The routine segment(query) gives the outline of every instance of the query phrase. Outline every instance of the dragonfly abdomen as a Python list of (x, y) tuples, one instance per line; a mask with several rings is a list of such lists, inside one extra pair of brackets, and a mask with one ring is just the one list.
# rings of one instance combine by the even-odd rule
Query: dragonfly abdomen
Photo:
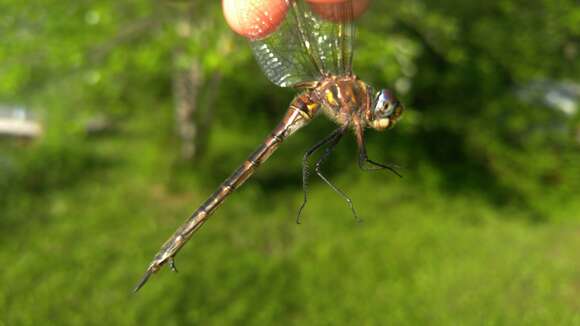
[(292, 102), (286, 114), (282, 120), (264, 141), (244, 162), (234, 173), (223, 182), (220, 186), (192, 216), (191, 220), (198, 220), (197, 215), (205, 218), (212, 214), (227, 197), (230, 194), (237, 189), (248, 179), (252, 176), (256, 169), (266, 161), (285, 139), (304, 126), (314, 117), (317, 112), (319, 105), (312, 100), (310, 93), (306, 92), (296, 97)]
[(317, 112), (319, 107), (311, 92), (305, 92), (294, 99), (283, 119), (264, 141), (233, 174), (224, 181), (218, 188), (188, 219), (184, 224), (180, 226), (170, 239), (166, 241), (151, 263), (145, 275), (134, 290), (138, 290), (148, 279), (151, 274), (159, 270), (161, 266), (169, 261), (173, 267), (173, 258), (191, 237), (227, 198), (232, 193), (244, 183), (248, 178), (252, 176), (256, 169), (267, 160), (286, 138), (310, 122)]

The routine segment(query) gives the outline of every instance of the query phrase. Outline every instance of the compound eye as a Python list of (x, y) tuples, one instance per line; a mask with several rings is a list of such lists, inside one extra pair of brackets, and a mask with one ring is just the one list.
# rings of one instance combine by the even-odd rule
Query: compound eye
[(394, 112), (395, 107), (396, 107), (392, 101), (390, 101), (386, 103), (386, 105), (385, 116), (387, 117), (391, 116)]
[(382, 91), (378, 93), (375, 101), (375, 106), (374, 111), (377, 113), (382, 113), (385, 109), (388, 104), (389, 99), (387, 95), (384, 91)]

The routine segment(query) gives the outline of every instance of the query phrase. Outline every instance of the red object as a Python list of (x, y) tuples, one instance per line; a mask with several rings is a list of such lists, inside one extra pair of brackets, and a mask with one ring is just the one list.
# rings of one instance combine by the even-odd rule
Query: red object
[(335, 22), (340, 22), (354, 20), (361, 16), (368, 8), (370, 0), (352, 0), (352, 17), (346, 16), (348, 12), (346, 6), (350, 5), (347, 0), (307, 0), (313, 12), (319, 15), (323, 19)]
[(261, 39), (266, 37), (276, 30), (278, 26), (282, 23), (288, 10), (288, 6), (285, 0), (223, 0), (222, 3), (224, 16), (229, 26), (237, 33), (251, 40)]

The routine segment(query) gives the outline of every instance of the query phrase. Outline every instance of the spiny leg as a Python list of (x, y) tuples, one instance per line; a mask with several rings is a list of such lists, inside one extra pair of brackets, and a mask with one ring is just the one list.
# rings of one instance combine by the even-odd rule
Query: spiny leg
[(176, 267), (175, 262), (175, 261), (174, 257), (171, 257), (169, 260), (169, 264), (171, 271), (175, 272), (176, 274), (178, 271)]
[[(364, 131), (364, 127), (359, 124), (355, 124), (354, 128), (356, 139), (359, 151), (359, 157), (358, 164), (360, 169), (366, 171), (373, 171), (386, 169), (392, 172), (401, 178), (403, 176), (395, 169), (400, 168), (396, 165), (384, 164), (380, 163), (370, 160), (366, 152), (366, 147)], [(373, 165), (371, 167), (367, 166), (367, 164)]]
[(332, 132), (331, 134), (320, 141), (313, 146), (304, 154), (303, 159), (303, 195), (304, 193), (303, 201), (298, 211), (296, 218), (296, 223), (300, 225), (300, 220), (301, 214), (307, 202), (307, 194), (308, 180), (310, 176), (310, 171), (309, 158), (317, 151), (322, 147), (327, 144), (333, 141), (337, 137), (341, 137), (343, 132), (343, 127), (341, 127)]
[[(364, 171), (372, 171), (383, 170), (385, 169), (390, 171), (401, 178), (402, 176), (396, 169), (400, 168), (399, 166), (392, 164), (385, 164), (373, 161), (369, 159), (366, 151), (366, 149), (363, 138), (362, 145), (359, 149), (360, 153), (359, 154), (359, 159), (358, 164), (360, 169)], [(373, 166), (369, 166), (365, 164), (365, 163), (372, 165)]]
[(344, 192), (336, 186), (326, 177), (322, 173), (321, 169), (322, 165), (329, 157), (335, 147), (339, 142), (343, 135), (346, 128), (342, 127), (338, 130), (342, 131), (331, 141), (321, 157), (320, 157), (315, 166), (315, 171), (320, 178), (325, 182), (338, 194), (346, 201), (351, 210), (356, 221), (360, 223), (362, 221), (359, 217), (355, 209), (351, 198)]
[[(396, 170), (401, 168), (400, 167), (400, 166), (393, 164), (384, 164), (373, 161), (367, 158), (361, 162), (360, 160), (359, 162), (359, 166), (361, 170), (366, 171), (372, 171), (385, 170), (385, 169), (390, 171), (402, 179), (402, 175)], [(371, 167), (365, 165), (365, 162), (372, 165)]]

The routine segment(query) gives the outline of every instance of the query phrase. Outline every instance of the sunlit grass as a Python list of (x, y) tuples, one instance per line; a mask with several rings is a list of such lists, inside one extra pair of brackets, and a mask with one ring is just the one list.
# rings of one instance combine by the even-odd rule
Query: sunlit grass
[[(580, 249), (580, 226), (573, 211), (567, 223), (531, 223), (527, 212), (508, 207), (499, 208), (473, 194), (451, 195), (426, 189), (412, 181), (381, 174), (363, 174), (357, 171), (332, 174), (335, 181), (351, 194), (364, 222), (356, 224), (345, 203), (322, 183), (313, 179), (309, 202), (300, 226), (293, 221), (302, 196), (298, 178), (295, 189), (277, 189), (267, 180), (269, 167), (232, 196), (177, 257), (178, 275), (162, 269), (137, 296), (129, 292), (161, 244), (213, 189), (196, 173), (173, 171), (172, 158), (165, 155), (163, 136), (143, 134), (138, 123), (128, 127), (123, 137), (92, 141), (93, 151), (107, 162), (76, 183), (42, 193), (16, 197), (4, 213), (9, 220), (19, 219), (18, 228), (2, 230), (0, 259), (4, 266), (0, 272), (0, 320), (7, 325), (70, 324), (158, 325), (207, 324), (482, 324), (580, 324), (580, 275), (577, 262)], [(281, 164), (290, 164), (273, 156), (272, 169)], [(239, 161), (222, 163), (233, 169)], [(291, 167), (299, 169), (299, 156)]]

